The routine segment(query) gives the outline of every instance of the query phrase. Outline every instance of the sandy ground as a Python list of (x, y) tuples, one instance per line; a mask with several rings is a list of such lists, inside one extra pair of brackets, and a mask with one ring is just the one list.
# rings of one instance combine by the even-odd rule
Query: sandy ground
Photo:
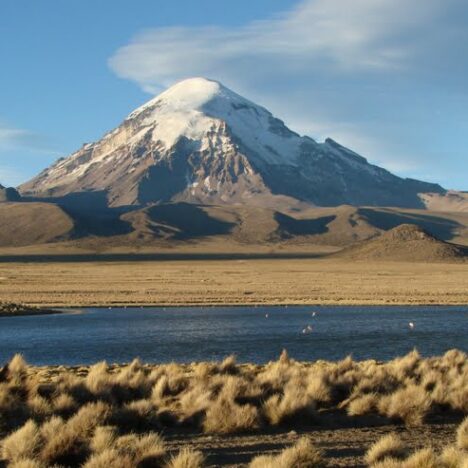
[(143, 259), (135, 256), (130, 258), (110, 257), (100, 262), (86, 261), (32, 262), (18, 261), (0, 262), (0, 300), (46, 307), (81, 306), (154, 305), (326, 304), (468, 304), (468, 264), (416, 263), (389, 262), (385, 263), (368, 263), (310, 258), (300, 259), (207, 259), (155, 260), (150, 257)]
[(317, 427), (295, 431), (286, 429), (276, 432), (231, 436), (183, 435), (166, 435), (168, 449), (176, 451), (182, 447), (190, 447), (203, 451), (207, 458), (207, 467), (245, 467), (253, 457), (260, 455), (273, 455), (296, 442), (300, 436), (307, 435), (324, 454), (329, 467), (366, 467), (364, 460), (364, 455), (367, 449), (381, 437), (392, 432), (398, 433), (407, 446), (416, 449), (430, 446), (439, 451), (453, 442), (457, 425), (450, 423), (439, 424), (435, 423), (416, 428), (406, 428), (402, 426), (390, 426), (351, 428), (325, 428)]

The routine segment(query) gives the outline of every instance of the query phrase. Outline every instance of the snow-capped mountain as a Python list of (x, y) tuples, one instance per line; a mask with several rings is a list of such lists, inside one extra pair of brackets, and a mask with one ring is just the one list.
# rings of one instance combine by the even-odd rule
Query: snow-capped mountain
[(98, 142), (84, 145), (80, 150), (68, 157), (60, 160), (19, 189), (24, 195), (59, 196), (82, 191), (106, 191), (110, 206), (142, 205), (172, 201), (183, 201), (206, 204), (255, 203), (259, 200), (275, 200), (278, 194), (320, 206), (331, 206), (344, 204), (416, 207), (423, 206), (418, 194), (428, 192), (445, 193), (440, 186), (398, 177), (379, 167), (369, 164), (366, 159), (330, 139), (320, 143), (292, 131), (267, 110), (238, 95), (217, 82), (203, 78), (191, 78), (178, 83), (130, 114), (119, 127), (107, 134)]

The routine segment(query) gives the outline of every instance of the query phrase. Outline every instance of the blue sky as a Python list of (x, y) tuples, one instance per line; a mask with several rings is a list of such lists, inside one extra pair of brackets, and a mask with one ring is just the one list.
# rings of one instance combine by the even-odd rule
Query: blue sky
[(229, 87), (268, 108), (294, 130), (321, 140), (329, 136), (399, 175), (439, 182), (447, 188), (468, 190), (468, 3), (464, 0), (267, 0), (225, 2), (210, 0), (135, 1), (113, 0), (1, 0), (0, 8), (0, 184), (16, 185), (26, 180), (58, 158), (74, 151), (84, 143), (95, 140), (120, 123), (132, 110), (175, 81), (192, 76), (205, 76), (219, 80)]

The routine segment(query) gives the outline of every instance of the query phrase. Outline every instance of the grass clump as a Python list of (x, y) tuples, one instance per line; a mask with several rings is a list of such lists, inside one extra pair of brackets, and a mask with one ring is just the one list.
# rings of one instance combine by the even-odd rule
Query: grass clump
[(253, 459), (248, 468), (318, 468), (326, 466), (321, 453), (318, 449), (314, 447), (310, 440), (306, 437), (302, 437), (298, 442), (291, 447), (284, 449), (280, 454), (271, 456), (260, 456)]
[(407, 458), (403, 464), (404, 468), (440, 468), (441, 466), (440, 461), (438, 457), (431, 448), (424, 448), (412, 454)]
[(208, 408), (203, 425), (204, 430), (209, 433), (229, 434), (230, 433), (250, 431), (259, 427), (259, 414), (257, 408), (251, 405), (239, 405), (233, 401), (221, 397)]
[(468, 418), (467, 416), (459, 427), (457, 431), (456, 438), (456, 444), (459, 449), (468, 451)]
[(202, 468), (204, 464), (205, 458), (202, 452), (193, 450), (188, 448), (183, 448), (185, 449), (180, 450), (178, 454), (172, 457), (168, 463), (165, 468)]
[(34, 459), (36, 456), (39, 449), (40, 438), (40, 434), (38, 426), (34, 421), (30, 420), (22, 427), (11, 434), (3, 440), (1, 445), (2, 447), (1, 453), (3, 459), (9, 462), (18, 462), (23, 459)]
[(366, 453), (365, 458), (366, 463), (370, 466), (374, 466), (378, 463), (390, 460), (395, 460), (402, 459), (407, 453), (406, 447), (401, 440), (396, 434), (388, 434), (374, 443)]
[(407, 426), (416, 426), (421, 425), (431, 406), (431, 400), (429, 395), (422, 387), (414, 385), (409, 386), (398, 390), (388, 396), (382, 398), (378, 404), (381, 412), (390, 418), (403, 420)]
[(459, 468), (463, 466), (463, 463), (468, 464), (468, 455), (454, 446), (449, 446), (444, 449), (440, 455), (439, 458), (441, 465), (441, 467), (446, 468)]
[(377, 406), (379, 400), (377, 395), (374, 393), (370, 393), (359, 396), (354, 399), (350, 401), (347, 407), (347, 414), (350, 416), (361, 416), (366, 414), (370, 414)]
[[(368, 466), (372, 468), (468, 468), (468, 451), (462, 449), (454, 445), (447, 446), (441, 453), (437, 453), (433, 448), (427, 447), (417, 450), (411, 454), (395, 434), (390, 434), (383, 437), (370, 447), (365, 456), (365, 460)], [(463, 428), (463, 423), (459, 428), (458, 434)]]

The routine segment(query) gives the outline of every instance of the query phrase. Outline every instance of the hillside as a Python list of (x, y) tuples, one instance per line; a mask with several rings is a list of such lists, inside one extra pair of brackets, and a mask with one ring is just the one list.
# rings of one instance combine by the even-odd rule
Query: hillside
[(448, 243), (438, 239), (418, 226), (410, 224), (403, 224), (399, 226), (381, 234), (375, 238), (368, 240), (347, 248), (335, 255), (340, 258), (367, 261), (379, 260), (380, 261), (407, 261), (440, 262), (465, 261), (467, 258), (468, 248)]
[(449, 191), (445, 194), (435, 193), (428, 193), (420, 194), (420, 197), (427, 209), (439, 211), (460, 212), (468, 213), (468, 192), (453, 191)]
[(330, 247), (334, 250), (371, 238), (402, 224), (409, 223), (417, 225), (433, 235), (445, 241), (468, 245), (468, 213), (449, 213), (391, 208), (341, 206), (328, 208), (308, 207), (289, 209), (285, 205), (279, 209), (246, 205), (203, 205), (181, 202), (156, 205), (145, 207), (107, 208), (102, 197), (91, 194), (61, 199), (56, 203), (44, 200), (40, 202), (26, 201), (19, 203), (0, 203), (0, 247), (12, 247), (52, 243), (57, 245), (57, 249), (70, 250), (76, 248), (88, 250), (108, 251), (117, 248), (129, 251), (137, 249), (163, 249), (180, 248), (198, 250), (204, 248), (219, 251), (234, 251), (238, 249), (256, 251), (260, 245), (267, 249), (290, 249), (308, 251), (312, 249)]
[(17, 201), (19, 201), (21, 197), (20, 196), (16, 189), (12, 188), (8, 188), (4, 187), (0, 184), (0, 202)]
[(324, 245), (342, 247), (370, 238), (404, 223), (415, 224), (446, 241), (456, 241), (468, 245), (468, 217), (463, 214), (441, 213), (430, 213), (424, 210), (407, 210), (369, 207), (355, 207), (347, 205), (327, 208), (309, 208), (301, 210), (279, 210), (243, 205), (198, 205), (186, 203), (172, 203), (152, 206), (127, 212), (120, 217), (120, 221), (127, 224), (129, 233), (107, 238), (104, 242), (122, 243), (128, 245), (151, 245), (155, 243), (160, 246), (202, 243), (206, 241), (213, 241), (223, 244), (257, 245), (262, 244), (274, 248), (278, 247)]
[(73, 219), (57, 206), (49, 203), (10, 203), (0, 203), (0, 246), (22, 246), (55, 242), (71, 238), (74, 227), (74, 223)]

